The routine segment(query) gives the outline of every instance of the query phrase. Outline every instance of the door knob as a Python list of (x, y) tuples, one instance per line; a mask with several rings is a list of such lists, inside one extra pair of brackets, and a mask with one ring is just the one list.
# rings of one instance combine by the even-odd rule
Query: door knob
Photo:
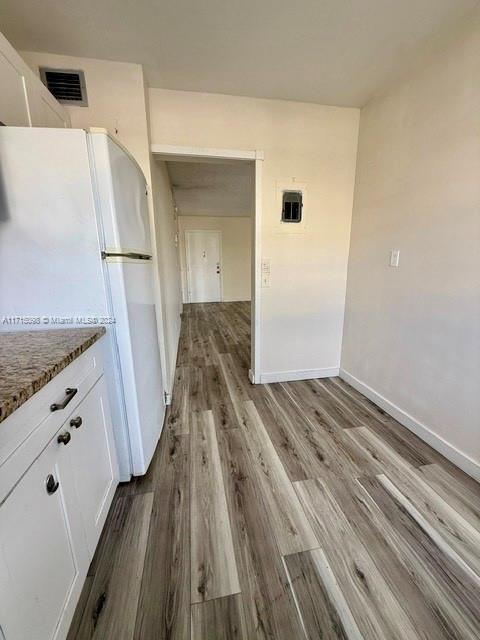
[(71, 419), (70, 421), (70, 425), (71, 427), (75, 427), (77, 430), (82, 424), (82, 418), (79, 416), (76, 417)]
[(70, 442), (71, 438), (71, 434), (68, 432), (64, 432), (57, 437), (57, 441), (59, 444), (63, 444), (66, 445)]
[(46, 479), (46, 490), (49, 495), (50, 495), (56, 492), (59, 486), (59, 482), (55, 480), (55, 477), (51, 474), (49, 474)]

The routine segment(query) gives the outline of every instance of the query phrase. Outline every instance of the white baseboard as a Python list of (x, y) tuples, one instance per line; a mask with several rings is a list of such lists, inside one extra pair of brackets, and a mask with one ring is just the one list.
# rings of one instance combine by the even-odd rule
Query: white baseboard
[(476, 480), (480, 482), (480, 463), (474, 460), (467, 455), (456, 448), (438, 435), (431, 429), (414, 418), (409, 414), (344, 369), (340, 369), (339, 375), (343, 379), (358, 391), (364, 395), (394, 418), (400, 423), (414, 433), (433, 448)]
[(262, 384), (280, 382), (285, 382), (299, 380), (303, 380), (339, 376), (339, 367), (331, 367), (329, 368), (302, 370), (292, 370), (273, 372), (264, 372), (260, 374), (260, 383)]

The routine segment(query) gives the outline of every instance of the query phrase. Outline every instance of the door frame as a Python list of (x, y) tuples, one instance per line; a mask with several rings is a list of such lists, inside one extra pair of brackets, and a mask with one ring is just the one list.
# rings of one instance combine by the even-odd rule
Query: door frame
[(220, 273), (220, 302), (223, 302), (223, 266), (222, 243), (222, 231), (214, 229), (185, 229), (185, 236), (184, 240), (185, 250), (185, 264), (187, 271), (186, 277), (187, 283), (187, 292), (188, 302), (191, 302), (191, 286), (190, 277), (191, 271), (189, 265), (188, 255), (189, 249), (189, 242), (188, 237), (190, 234), (201, 233), (211, 233), (216, 234), (219, 239), (219, 251)]
[(255, 170), (255, 201), (254, 214), (252, 218), (252, 263), (251, 276), (252, 284), (251, 305), (252, 309), (251, 318), (251, 367), (249, 371), (249, 379), (254, 384), (260, 383), (261, 371), (261, 271), (261, 238), (263, 207), (262, 181), (264, 154), (262, 150), (227, 149), (169, 145), (151, 144), (151, 153), (160, 156), (165, 160), (220, 159), (231, 160), (244, 160), (254, 162)]

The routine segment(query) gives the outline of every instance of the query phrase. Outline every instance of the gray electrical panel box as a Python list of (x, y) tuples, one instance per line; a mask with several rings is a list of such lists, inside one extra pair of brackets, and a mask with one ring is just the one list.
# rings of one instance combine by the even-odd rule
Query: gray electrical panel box
[(289, 223), (300, 223), (302, 219), (303, 200), (301, 191), (284, 191), (282, 201), (282, 222)]

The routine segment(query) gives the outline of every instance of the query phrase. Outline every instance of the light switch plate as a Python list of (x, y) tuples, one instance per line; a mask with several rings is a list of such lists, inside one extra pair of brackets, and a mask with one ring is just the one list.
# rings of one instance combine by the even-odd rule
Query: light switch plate
[(392, 250), (390, 253), (390, 266), (393, 267), (398, 267), (399, 265), (400, 251), (398, 250)]

